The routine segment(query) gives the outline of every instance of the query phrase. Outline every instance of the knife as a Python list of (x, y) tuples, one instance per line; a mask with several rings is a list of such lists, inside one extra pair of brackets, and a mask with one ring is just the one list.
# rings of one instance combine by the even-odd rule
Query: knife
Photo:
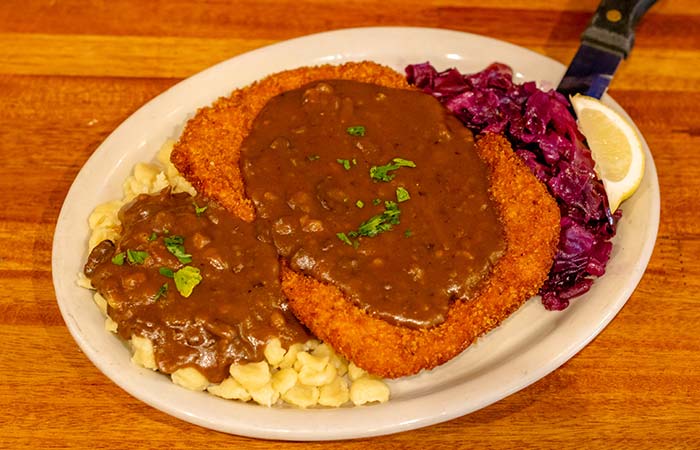
[(569, 66), (557, 89), (561, 93), (567, 96), (579, 93), (600, 99), (607, 89), (616, 70), (622, 59), (626, 59), (634, 44), (634, 30), (640, 19), (657, 0), (603, 0), (600, 4), (589, 25), (581, 36), (581, 45)]

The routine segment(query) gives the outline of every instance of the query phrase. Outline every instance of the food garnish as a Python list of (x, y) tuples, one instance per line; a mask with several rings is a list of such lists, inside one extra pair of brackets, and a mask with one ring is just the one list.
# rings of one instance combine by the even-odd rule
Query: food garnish
[(365, 135), (365, 127), (363, 126), (351, 126), (346, 129), (346, 132), (351, 135), (361, 137)]
[(405, 167), (416, 168), (415, 162), (397, 157), (397, 158), (393, 158), (391, 162), (385, 165), (379, 166), (372, 166), (370, 169), (370, 177), (375, 180), (379, 181), (388, 182), (394, 179), (395, 174), (389, 174), (390, 171), (395, 171), (401, 167)]
[(400, 223), (400, 216), (401, 212), (396, 202), (390, 201), (385, 201), (385, 210), (380, 214), (372, 217), (360, 225), (356, 231), (350, 231), (347, 236), (354, 237), (362, 236), (367, 237), (373, 237), (383, 232), (391, 230), (393, 225), (396, 225)]
[(396, 202), (390, 201), (385, 201), (385, 210), (380, 214), (373, 216), (359, 226), (357, 230), (351, 231), (347, 233), (342, 232), (335, 234), (339, 239), (346, 244), (356, 248), (360, 245), (358, 240), (353, 240), (350, 238), (367, 237), (373, 237), (383, 232), (392, 230), (393, 226), (400, 223), (400, 216), (401, 212)]
[(162, 297), (166, 296), (168, 290), (168, 286), (167, 282), (161, 286), (155, 296), (154, 300), (158, 300), (161, 296)]
[(401, 203), (410, 199), (410, 195), (408, 191), (403, 187), (397, 187), (396, 192), (397, 202)]
[(131, 264), (142, 264), (148, 256), (148, 252), (144, 251), (129, 250), (128, 249), (126, 253), (128, 262)]
[(174, 279), (177, 290), (184, 297), (189, 297), (194, 289), (201, 281), (202, 277), (198, 268), (191, 266), (185, 266), (174, 273)]
[(357, 241), (354, 242), (350, 240), (346, 234), (347, 233), (341, 232), (340, 232), (336, 234), (336, 235), (340, 240), (350, 246), (356, 246)]
[(342, 165), (345, 170), (350, 170), (351, 166), (351, 161), (347, 159), (337, 159), (336, 161), (340, 164)]
[(121, 252), (112, 257), (111, 262), (116, 265), (120, 265), (119, 266), (123, 265), (125, 260), (126, 254), (125, 252)]
[(186, 253), (184, 249), (184, 237), (177, 235), (170, 236), (164, 237), (164, 241), (165, 245), (169, 252), (173, 254), (182, 264), (189, 264), (192, 260), (191, 255)]
[(196, 215), (199, 216), (206, 211), (208, 207), (206, 206), (200, 207), (195, 203), (197, 202), (193, 202), (193, 207), (194, 205)]
[(577, 115), (579, 127), (583, 133), (590, 148), (595, 165), (595, 169), (604, 184), (611, 211), (615, 212), (622, 201), (628, 198), (636, 191), (640, 184), (644, 173), (645, 159), (640, 137), (632, 124), (618, 113), (597, 99), (579, 94), (571, 98), (571, 102)]

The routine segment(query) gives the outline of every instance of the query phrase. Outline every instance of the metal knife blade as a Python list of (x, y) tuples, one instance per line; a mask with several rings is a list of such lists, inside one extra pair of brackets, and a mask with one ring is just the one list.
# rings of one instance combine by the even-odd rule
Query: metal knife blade
[(634, 29), (644, 13), (654, 4), (657, 0), (603, 0), (600, 4), (589, 25), (582, 35), (580, 47), (569, 66), (557, 89), (561, 93), (567, 96), (579, 93), (600, 99), (607, 89), (620, 62), (628, 56), (634, 44)]
[(557, 90), (567, 96), (580, 93), (600, 99), (607, 89), (619, 64), (624, 58), (623, 54), (616, 52), (602, 49), (586, 44), (582, 44), (573, 59), (559, 85)]

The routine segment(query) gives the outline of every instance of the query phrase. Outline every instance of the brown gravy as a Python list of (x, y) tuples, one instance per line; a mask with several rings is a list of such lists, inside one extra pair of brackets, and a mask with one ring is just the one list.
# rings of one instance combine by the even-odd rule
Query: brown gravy
[[(170, 373), (184, 367), (195, 367), (212, 382), (220, 382), (225, 378), (232, 363), (262, 361), (265, 342), (271, 337), (279, 337), (285, 347), (295, 342), (304, 342), (311, 336), (287, 309), (280, 287), (278, 257), (274, 248), (256, 239), (255, 226), (236, 218), (213, 202), (186, 194), (172, 194), (166, 190), (157, 195), (142, 195), (119, 211), (124, 233), (117, 245), (105, 240), (91, 251), (85, 270), (94, 287), (108, 299), (110, 316), (118, 325), (118, 332), (125, 340), (134, 335), (148, 337), (154, 344), (156, 362), (161, 372)], [(198, 268), (202, 279), (187, 298), (177, 290), (174, 279), (161, 273), (161, 267), (176, 272), (185, 266)], [(183, 237), (184, 253), (191, 255), (191, 262), (184, 263), (166, 247), (166, 238)], [(111, 261), (113, 257), (128, 250), (147, 252), (143, 263), (131, 262), (126, 255), (120, 266)]]
[(293, 269), (337, 286), (359, 307), (384, 320), (409, 327), (429, 327), (443, 322), (452, 299), (469, 299), (505, 248), (503, 230), (488, 193), (487, 169), (474, 150), (473, 135), (432, 97), (417, 91), (387, 88), (353, 81), (328, 80), (278, 95), (262, 109), (241, 149), (241, 165), (248, 196), (253, 200), (262, 230)]

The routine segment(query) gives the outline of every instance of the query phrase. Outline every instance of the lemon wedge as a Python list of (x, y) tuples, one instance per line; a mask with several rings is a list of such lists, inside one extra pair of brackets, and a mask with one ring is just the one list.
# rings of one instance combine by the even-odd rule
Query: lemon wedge
[(640, 136), (633, 125), (618, 113), (595, 98), (577, 94), (570, 99), (577, 116), (579, 128), (585, 137), (591, 150), (596, 172), (603, 182), (607, 195), (611, 212), (615, 211), (619, 207), (620, 203), (631, 196), (640, 185), (644, 172), (645, 158)]

